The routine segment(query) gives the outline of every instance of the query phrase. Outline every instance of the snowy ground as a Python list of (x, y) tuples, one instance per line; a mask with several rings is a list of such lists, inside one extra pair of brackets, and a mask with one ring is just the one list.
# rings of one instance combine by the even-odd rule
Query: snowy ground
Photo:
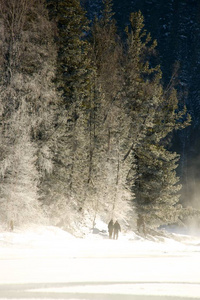
[(120, 235), (119, 240), (109, 240), (106, 234), (90, 234), (83, 239), (76, 238), (56, 227), (35, 227), (24, 230), (16, 230), (12, 232), (0, 232), (0, 299), (40, 299), (101, 300), (124, 300), (135, 299), (140, 300), (187, 299), (200, 299), (200, 237), (176, 235), (180, 242), (170, 239), (156, 239), (156, 242), (140, 238), (132, 233), (128, 235)]

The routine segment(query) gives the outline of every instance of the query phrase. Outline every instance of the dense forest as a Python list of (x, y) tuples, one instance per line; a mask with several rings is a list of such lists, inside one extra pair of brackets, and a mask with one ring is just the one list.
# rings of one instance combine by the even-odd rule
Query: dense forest
[(61, 227), (73, 233), (80, 232), (83, 225), (90, 222), (93, 227), (98, 216), (107, 223), (112, 218), (133, 229), (138, 214), (143, 214), (148, 228), (157, 228), (161, 225), (174, 224), (183, 225), (187, 223), (187, 219), (199, 215), (198, 210), (181, 202), (181, 183), (177, 171), (181, 157), (171, 146), (174, 134), (191, 125), (191, 117), (179, 96), (179, 91), (172, 79), (176, 76), (176, 69), (171, 75), (168, 84), (164, 83), (157, 50), (157, 42), (146, 29), (144, 17), (140, 10), (131, 12), (126, 20), (122, 35), (118, 28), (111, 0), (102, 0), (99, 12), (90, 17), (85, 5), (77, 0), (0, 0), (0, 58), (0, 179), (0, 222), (8, 224), (12, 221), (17, 226), (31, 222), (47, 223)]

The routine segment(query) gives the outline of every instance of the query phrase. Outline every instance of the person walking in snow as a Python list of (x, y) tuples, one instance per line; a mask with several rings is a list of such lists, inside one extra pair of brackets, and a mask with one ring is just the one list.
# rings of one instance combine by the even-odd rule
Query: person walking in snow
[(121, 231), (121, 227), (119, 223), (118, 222), (117, 220), (114, 225), (114, 232), (113, 239), (116, 239), (117, 241), (118, 237), (119, 231)]
[(112, 218), (108, 224), (109, 240), (110, 239), (112, 239), (113, 229), (113, 225), (114, 227), (113, 222)]

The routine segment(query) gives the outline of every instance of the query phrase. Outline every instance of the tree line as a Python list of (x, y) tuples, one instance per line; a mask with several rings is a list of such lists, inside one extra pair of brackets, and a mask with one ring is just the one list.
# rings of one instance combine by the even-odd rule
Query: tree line
[(185, 107), (180, 107), (173, 79), (166, 88), (162, 82), (162, 73), (157, 61), (156, 42), (146, 30), (141, 12), (130, 13), (130, 18), (123, 37), (118, 33), (111, 0), (102, 0), (102, 11), (92, 20), (88, 20), (87, 13), (78, 0), (0, 0), (0, 74), (0, 216), (1, 222), (6, 224), (12, 220), (17, 225), (34, 222), (54, 224), (72, 232), (78, 232), (89, 219), (93, 226), (98, 215), (106, 222), (111, 218), (119, 219), (129, 226), (139, 213), (144, 216), (148, 225), (152, 227), (179, 222), (188, 212), (179, 202), (181, 187), (176, 171), (180, 156), (170, 150), (170, 143), (173, 132), (184, 128), (191, 123)]

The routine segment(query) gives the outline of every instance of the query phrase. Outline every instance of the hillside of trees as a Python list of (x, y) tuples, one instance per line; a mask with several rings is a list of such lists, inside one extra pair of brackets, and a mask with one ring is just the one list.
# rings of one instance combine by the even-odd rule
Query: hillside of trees
[(181, 185), (176, 171), (181, 157), (169, 147), (174, 133), (190, 126), (191, 118), (186, 109), (178, 100), (177, 91), (171, 80), (166, 88), (163, 84), (163, 77), (157, 55), (157, 43), (145, 28), (143, 14), (139, 11), (130, 13), (124, 32), (123, 38), (119, 35), (111, 0), (102, 0), (102, 10), (91, 21), (78, 0), (0, 0), (0, 58), (0, 179), (0, 223), (9, 224), (12, 220), (16, 227), (31, 222), (46, 223), (59, 226), (73, 233), (81, 231), (81, 227), (90, 221), (93, 227), (98, 216), (107, 223), (112, 217), (133, 229), (138, 213), (143, 215), (149, 228), (157, 228), (161, 225), (174, 224), (184, 224), (188, 217), (200, 214), (197, 210), (183, 205), (180, 201)]

